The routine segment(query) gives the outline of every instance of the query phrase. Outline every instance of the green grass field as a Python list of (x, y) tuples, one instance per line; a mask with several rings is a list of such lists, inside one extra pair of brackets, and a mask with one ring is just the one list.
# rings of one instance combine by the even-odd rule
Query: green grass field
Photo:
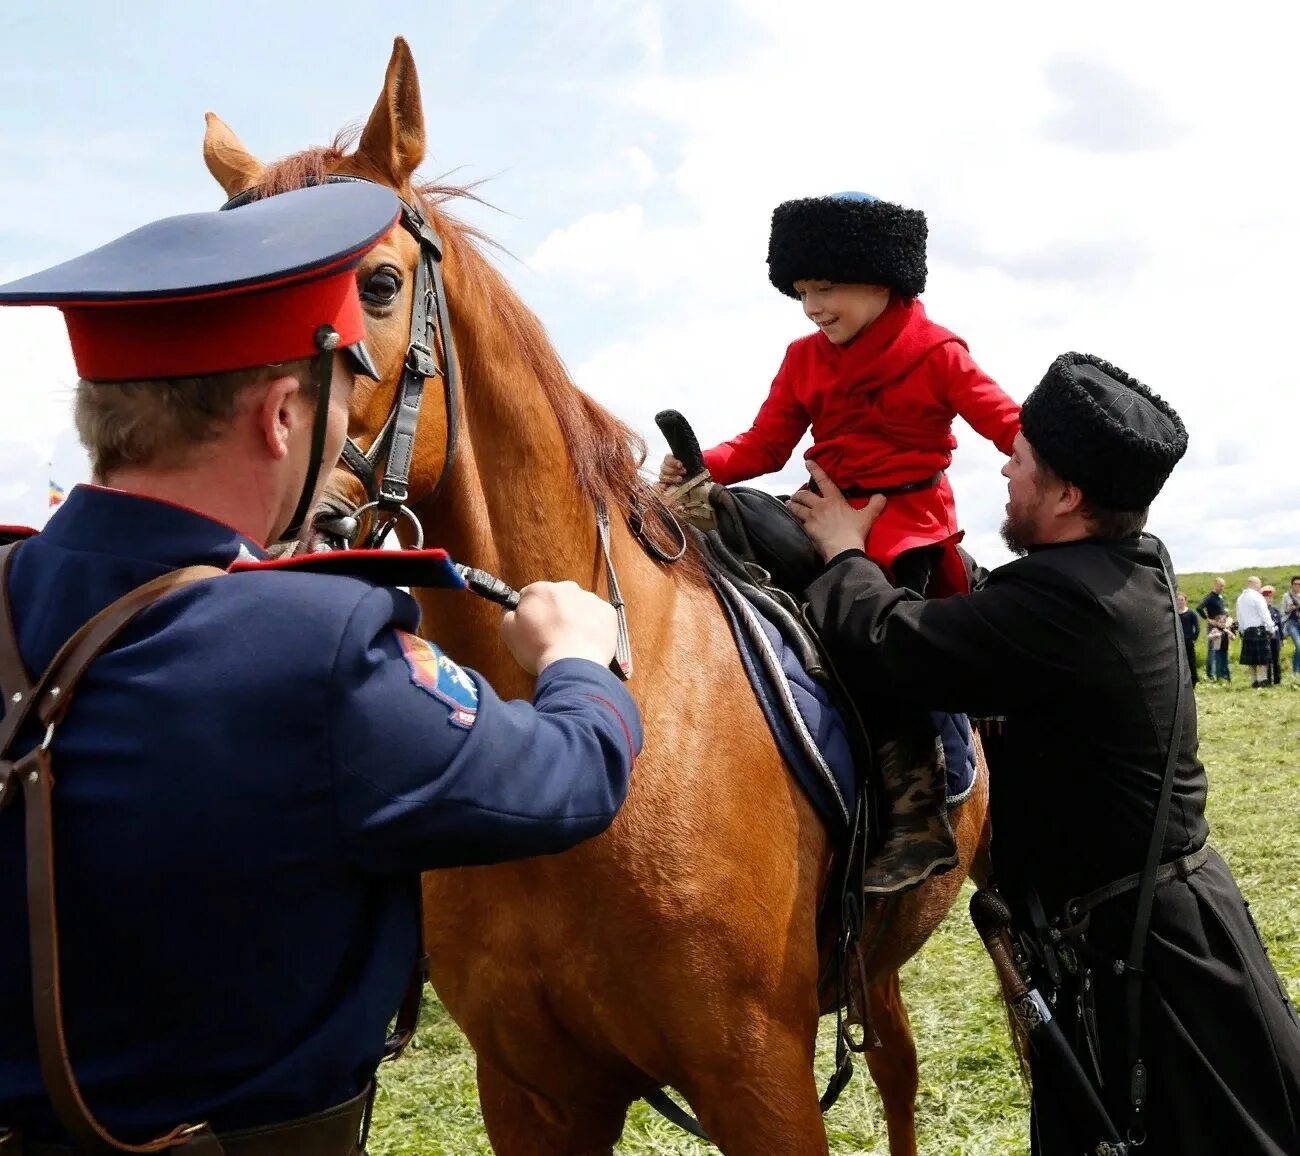
[[(1284, 648), (1284, 686), (1255, 692), (1236, 669), (1230, 686), (1200, 684), (1197, 694), (1202, 754), (1210, 776), (1209, 815), (1214, 845), (1227, 857), (1259, 923), (1274, 962), (1295, 1000), (1300, 1000), (1300, 839), (1296, 795), (1300, 785), (1300, 684), (1289, 675), (1290, 643)], [(904, 971), (903, 982), (920, 1054), (919, 1146), (927, 1154), (987, 1156), (1027, 1152), (1027, 1099), (1015, 1071), (991, 968), (965, 914), (967, 890), (931, 941)], [(369, 1146), (373, 1156), (490, 1153), (477, 1107), (471, 1053), (463, 1037), (433, 998), (427, 998), (422, 1029), (407, 1055), (385, 1071)], [(887, 1154), (883, 1115), (866, 1069), (862, 1066), (827, 1119), (832, 1151), (838, 1154)], [(666, 1155), (711, 1152), (638, 1104), (632, 1113), (619, 1152)], [(1180, 583), (1194, 605), (1209, 587), (1212, 575), (1186, 575)], [(1300, 565), (1253, 571), (1282, 590)], [(823, 1079), (830, 1068), (830, 1021), (823, 1022), (820, 1070)], [(1228, 594), (1235, 599), (1248, 572), (1225, 573)]]

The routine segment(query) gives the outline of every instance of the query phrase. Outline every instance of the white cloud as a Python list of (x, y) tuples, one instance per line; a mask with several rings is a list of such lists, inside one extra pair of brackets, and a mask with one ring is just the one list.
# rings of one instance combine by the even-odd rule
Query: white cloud
[[(547, 15), (547, 38), (525, 74), (476, 53), (473, 85), (440, 76), (437, 57), (417, 47), (439, 162), (507, 173), (544, 132), (545, 156), (508, 197), (499, 184), (490, 198), (510, 212), (530, 204), (529, 216), (487, 227), (528, 229), (529, 271), (505, 268), (546, 304), (542, 312), (582, 386), (646, 434), (655, 459), (665, 449), (652, 422), (657, 409), (682, 408), (708, 443), (744, 430), (765, 394), (786, 343), (806, 330), (797, 307), (768, 286), (764, 261), (771, 208), (785, 198), (856, 187), (926, 210), (930, 225), (929, 314), (967, 339), (976, 358), (1015, 397), (1024, 397), (1057, 352), (1079, 348), (1103, 354), (1170, 397), (1191, 429), (1191, 450), (1157, 505), (1153, 526), (1169, 540), (1180, 566), (1215, 568), (1272, 558), (1300, 559), (1300, 514), (1288, 439), (1300, 390), (1289, 348), (1297, 307), (1300, 225), (1288, 146), (1297, 99), (1290, 4), (1263, 4), (1209, 21), (1158, 7), (1098, 0), (1083, 14), (1038, 3), (893, 5), (831, 0), (803, 10), (785, 0), (709, 0), (690, 8), (640, 0), (597, 0)], [(0, 138), (22, 179), (0, 174), (0, 280), (67, 256), (151, 218), (211, 200), (194, 142), (178, 168), (165, 131), (146, 118), (139, 134), (63, 139), (44, 131)], [(77, 461), (68, 421), (72, 369), (57, 313), (0, 309), (6, 368), (0, 379), (0, 440), (18, 440), (25, 451), (0, 453), (0, 482), (43, 500), (46, 462)], [(953, 481), (971, 547), (986, 561), (1005, 556), (995, 537), (1004, 501), (996, 451), (962, 429)], [(297, 131), (292, 102), (266, 101), (268, 124), (244, 127), (252, 147)], [(483, 47), (509, 43), (513, 13), (470, 4)], [(450, 125), (463, 119), (480, 154), (443, 142)], [(348, 114), (364, 115), (378, 76), (366, 78)], [(495, 103), (510, 110), (504, 130), (484, 119)], [(799, 477), (797, 459), (772, 485), (785, 489)], [(458, 96), (443, 107), (436, 77)], [(326, 119), (316, 140), (343, 121)]]
[(5, 350), (4, 372), (0, 376), (0, 438), (21, 430), (26, 443), (51, 451), (55, 434), (68, 426), (72, 393), (76, 378), (62, 317), (55, 309), (0, 309), (0, 347)]
[[(629, 127), (653, 116), (677, 161), (661, 168), (671, 199), (626, 191), (638, 204), (558, 226), (533, 256), (532, 266), (578, 298), (652, 300), (577, 364), (578, 381), (648, 434), (656, 457), (664, 448), (649, 418), (670, 404), (694, 419), (704, 444), (747, 428), (788, 341), (808, 329), (797, 308), (767, 287), (764, 260), (770, 211), (782, 199), (858, 187), (926, 210), (930, 225), (929, 315), (966, 337), (977, 360), (1015, 397), (1024, 397), (1059, 351), (1098, 352), (1148, 382), (1179, 409), (1190, 430), (1191, 450), (1153, 512), (1152, 528), (1167, 538), (1180, 565), (1227, 567), (1231, 558), (1300, 558), (1300, 514), (1274, 464), (1290, 453), (1272, 431), (1300, 396), (1300, 376), (1287, 352), (1297, 304), (1293, 271), (1300, 266), (1300, 222), (1285, 148), (1297, 93), (1286, 37), (1258, 38), (1247, 23), (1181, 21), (1129, 4), (1090, 5), (1087, 20), (1038, 6), (932, 5), (923, 21), (908, 7), (823, 2), (812, 16), (778, 0), (742, 0), (735, 6), (767, 31), (751, 53), (725, 68), (687, 76), (649, 67), (608, 93), (626, 106)], [(995, 537), (1004, 502), (998, 455), (967, 431), (953, 473), (969, 539), (1006, 558)]]
[(664, 43), (661, 11), (657, 5), (652, 3), (645, 3), (638, 6), (630, 17), (630, 25), (644, 55), (644, 62), (648, 67), (657, 68), (662, 67), (664, 60)]
[(55, 309), (0, 309), (0, 348), (5, 349), (5, 366), (0, 378), (0, 523), (41, 525), (48, 513), (48, 484), (52, 478), (66, 489), (90, 476), (88, 467), (71, 428), (71, 406), (76, 376), (61, 315)]
[(651, 186), (656, 180), (658, 175), (657, 168), (653, 160), (645, 150), (639, 147), (632, 146), (622, 149), (620, 155), (627, 163), (631, 171), (633, 181), (636, 187), (643, 190)]

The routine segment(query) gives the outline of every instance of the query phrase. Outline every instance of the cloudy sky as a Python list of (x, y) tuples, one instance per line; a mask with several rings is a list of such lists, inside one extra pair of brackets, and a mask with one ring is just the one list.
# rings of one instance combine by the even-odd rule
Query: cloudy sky
[[(0, 281), (66, 258), (159, 215), (216, 207), (221, 199), (200, 158), (204, 110), (217, 111), (264, 160), (319, 142), (366, 116), (378, 92), (394, 34), (410, 40), (421, 75), (431, 145), (425, 173), (483, 180), (495, 209), (469, 214), (508, 247), (507, 274), (544, 319), (578, 383), (649, 437), (653, 461), (664, 451), (651, 416), (668, 405), (688, 413), (706, 445), (747, 428), (789, 341), (809, 330), (797, 306), (768, 286), (764, 258), (770, 211), (782, 199), (856, 188), (927, 211), (930, 229), (928, 312), (966, 338), (978, 363), (1021, 399), (1059, 351), (1098, 352), (1150, 384), (1182, 412), (1191, 449), (1154, 509), (1153, 523), (1184, 570), (1300, 561), (1300, 371), (1292, 354), (1300, 296), (1300, 202), (1293, 173), (1300, 80), (1293, 61), (1298, 22), (1291, 5), (874, 3), (870, 0), (559, 0), (445, 0), (362, 5), (350, 0), (120, 0), (4, 0), (0, 20)], [(72, 369), (58, 313), (4, 309), (0, 314), (0, 521), (43, 521), (48, 474), (67, 487), (86, 475), (68, 416)], [(998, 452), (960, 425), (954, 484), (970, 547), (987, 563), (1007, 558), (995, 535), (1004, 500)], [(773, 485), (797, 482), (791, 466)]]

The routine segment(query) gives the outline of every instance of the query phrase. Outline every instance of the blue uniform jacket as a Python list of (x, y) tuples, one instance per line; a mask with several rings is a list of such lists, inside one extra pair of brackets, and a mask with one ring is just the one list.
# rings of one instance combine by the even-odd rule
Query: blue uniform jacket
[[(53, 744), (56, 862), (64, 1002), (70, 1055), (91, 1109), (128, 1136), (202, 1118), (225, 1130), (296, 1117), (339, 1103), (360, 1091), (373, 1072), (416, 954), (418, 871), (559, 852), (605, 829), (622, 803), (642, 736), (638, 710), (612, 673), (584, 659), (559, 660), (537, 679), (534, 703), (501, 701), (483, 679), (414, 637), (419, 608), (407, 594), (352, 578), (271, 570), (227, 575), (176, 592), (142, 614), (87, 674)], [(124, 592), (172, 568), (201, 563), (224, 567), (257, 545), (193, 511), (105, 489), (78, 486), (39, 536), (22, 545), (11, 568), (11, 596), (23, 658), (35, 677), (74, 629)], [(0, 1123), (43, 1135), (54, 1129), (37, 1066), (30, 1002), (22, 806), (0, 811)]]

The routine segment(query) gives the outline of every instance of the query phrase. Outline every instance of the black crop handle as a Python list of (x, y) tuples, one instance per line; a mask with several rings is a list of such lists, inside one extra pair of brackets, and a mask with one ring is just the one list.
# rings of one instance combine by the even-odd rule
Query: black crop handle
[(674, 457), (683, 464), (687, 479), (692, 478), (706, 470), (699, 443), (690, 424), (680, 412), (675, 410), (664, 410), (656, 414), (655, 421), (665, 438)]

